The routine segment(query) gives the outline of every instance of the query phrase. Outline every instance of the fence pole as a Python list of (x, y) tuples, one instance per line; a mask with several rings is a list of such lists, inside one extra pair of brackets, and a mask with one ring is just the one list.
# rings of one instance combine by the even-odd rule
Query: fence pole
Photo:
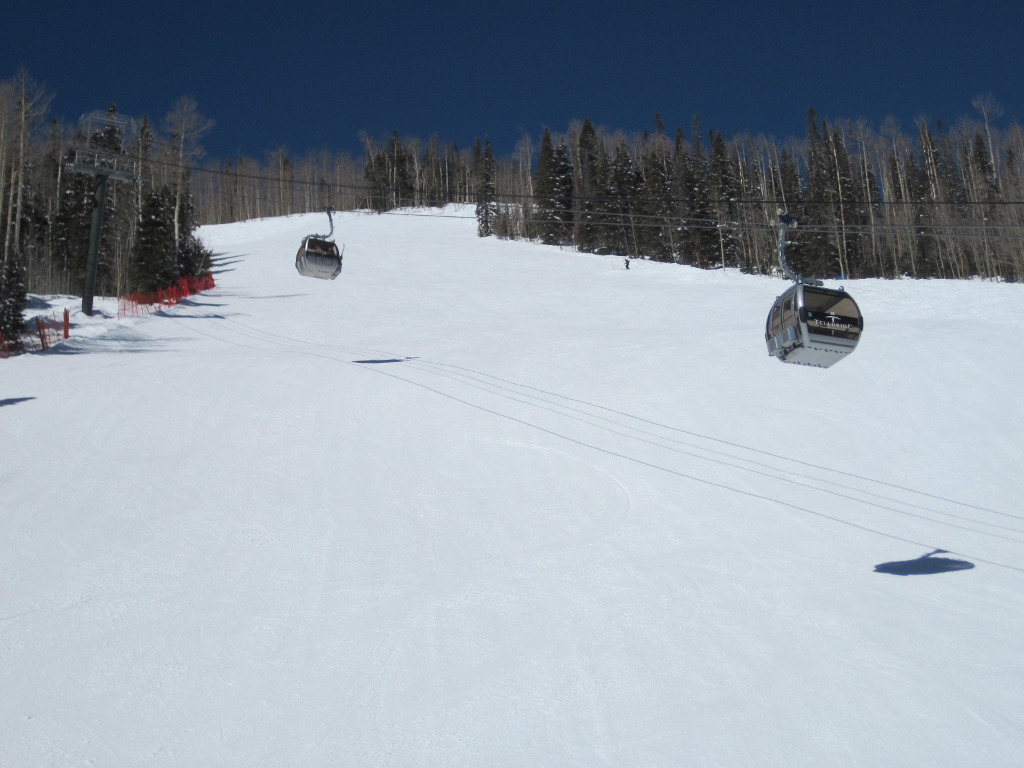
[(41, 349), (44, 351), (48, 349), (48, 342), (43, 323), (38, 315), (35, 320), (37, 331), (40, 339)]

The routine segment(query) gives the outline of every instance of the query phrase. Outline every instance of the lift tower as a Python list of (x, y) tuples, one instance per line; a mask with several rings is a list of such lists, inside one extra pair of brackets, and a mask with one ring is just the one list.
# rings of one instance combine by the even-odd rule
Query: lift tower
[(129, 118), (117, 114), (112, 105), (107, 111), (96, 110), (85, 115), (80, 119), (80, 134), (84, 139), (84, 144), (75, 148), (75, 158), (70, 167), (72, 172), (98, 176), (91, 221), (89, 248), (85, 283), (83, 294), (82, 310), (87, 315), (92, 315), (99, 250), (108, 179), (133, 182), (138, 178), (138, 159), (126, 152), (126, 135), (132, 122)]

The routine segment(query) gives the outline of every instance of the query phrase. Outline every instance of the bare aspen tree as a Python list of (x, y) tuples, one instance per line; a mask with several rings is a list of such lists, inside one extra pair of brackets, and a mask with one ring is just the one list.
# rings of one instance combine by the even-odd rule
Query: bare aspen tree
[[(1005, 145), (1006, 166), (1003, 182), (1005, 197), (1014, 200), (1021, 200), (1024, 196), (1024, 130), (1016, 122), (1007, 131), (1004, 139)], [(1010, 255), (1009, 259), (1016, 281), (1024, 280), (1024, 248), (1019, 240), (1024, 232), (1024, 206), (1005, 206), (1008, 231), (1016, 232), (1017, 240), (1011, 242)]]
[(982, 115), (985, 130), (988, 144), (989, 155), (992, 160), (993, 178), (993, 183), (997, 183), (999, 178), (997, 160), (992, 138), (991, 121), (1003, 115), (1003, 109), (992, 94), (988, 93), (977, 96), (971, 103)]
[(4, 247), (4, 264), (12, 252), (17, 250), (20, 244), (22, 213), (24, 204), (25, 176), (26, 169), (31, 160), (28, 155), (32, 129), (46, 111), (52, 98), (41, 85), (35, 82), (25, 70), (21, 68), (15, 77), (13, 91), (16, 102), (16, 112), (14, 129), (16, 133), (16, 143), (12, 165), (8, 210), (8, 224)]
[(901, 257), (905, 251), (909, 255), (911, 275), (917, 277), (913, 208), (911, 206), (911, 192), (906, 167), (907, 157), (910, 151), (905, 137), (894, 119), (888, 117), (883, 125), (883, 134), (889, 139), (889, 166), (890, 184), (893, 189), (892, 201), (901, 203), (895, 213), (896, 227), (896, 246), (893, 250), (893, 277), (898, 277), (902, 274), (903, 268)]
[(163, 120), (163, 129), (170, 135), (173, 154), (176, 162), (175, 184), (174, 231), (175, 243), (180, 242), (180, 228), (183, 199), (187, 193), (186, 184), (188, 164), (204, 155), (204, 150), (198, 141), (211, 131), (215, 124), (214, 120), (206, 117), (199, 112), (196, 100), (190, 96), (181, 96)]
[[(0, 82), (0, 212), (6, 208), (5, 201), (7, 197), (7, 180), (4, 171), (7, 166), (9, 151), (9, 142), (15, 120), (16, 108), (17, 101), (14, 87), (11, 81)], [(0, 244), (0, 262), (6, 263), (6, 240)]]
[(516, 173), (517, 181), (515, 188), (516, 199), (512, 202), (519, 208), (519, 222), (520, 230), (516, 236), (530, 238), (535, 236), (529, 223), (533, 217), (533, 199), (534, 195), (533, 166), (535, 151), (531, 136), (524, 131), (516, 145), (515, 152)]
[(846, 211), (847, 207), (845, 203), (847, 192), (844, 186), (844, 176), (841, 166), (840, 149), (842, 149), (845, 157), (845, 146), (843, 142), (843, 137), (838, 128), (834, 128), (831, 134), (827, 134), (825, 139), (831, 155), (832, 165), (831, 171), (834, 178), (835, 190), (837, 196), (836, 205), (838, 213), (837, 229), (835, 234), (840, 274), (848, 275), (849, 269)]
[(943, 257), (944, 245), (940, 233), (949, 223), (944, 211), (940, 210), (942, 206), (940, 202), (947, 196), (943, 186), (938, 166), (937, 153), (933, 137), (927, 125), (927, 119), (919, 116), (916, 121), (918, 129), (918, 141), (922, 162), (927, 180), (933, 210), (932, 221), (934, 225), (931, 236), (935, 243), (936, 255), (936, 260), (940, 276), (944, 276), (944, 261)]
[(971, 212), (970, 216), (975, 226), (973, 233), (973, 244), (970, 250), (974, 253), (974, 265), (984, 277), (995, 277), (995, 264), (989, 234), (989, 203), (995, 192), (991, 174), (992, 162), (988, 155), (987, 146), (976, 124), (962, 123), (958, 138), (959, 162), (961, 166)]
[(865, 121), (861, 119), (857, 121), (851, 129), (855, 135), (856, 145), (856, 155), (858, 159), (860, 179), (860, 194), (865, 204), (866, 222), (869, 233), (868, 241), (870, 250), (870, 256), (868, 260), (874, 265), (882, 266), (878, 257), (879, 249), (878, 221), (871, 179), (877, 177), (869, 163), (870, 151), (869, 147), (870, 139), (870, 133)]

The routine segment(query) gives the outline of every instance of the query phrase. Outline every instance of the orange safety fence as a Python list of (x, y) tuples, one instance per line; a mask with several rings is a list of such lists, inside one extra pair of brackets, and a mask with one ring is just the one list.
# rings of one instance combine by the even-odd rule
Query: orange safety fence
[(55, 313), (51, 313), (49, 318), (43, 315), (34, 316), (28, 323), (28, 331), (19, 338), (20, 345), (11, 345), (0, 333), (0, 358), (7, 358), (22, 351), (44, 351), (70, 336), (70, 313), (66, 307), (63, 312), (63, 318), (59, 320)]
[(173, 284), (165, 288), (152, 292), (137, 292), (118, 298), (118, 320), (128, 316), (146, 315), (161, 308), (173, 306), (190, 296), (215, 287), (215, 282), (211, 273), (200, 276), (188, 276), (180, 278)]
[(42, 350), (46, 350), (58, 343), (63, 338), (69, 338), (69, 329), (68, 310), (65, 308), (65, 316), (63, 321), (57, 319), (56, 315), (51, 314), (51, 318), (46, 318), (40, 315), (35, 317), (35, 324)]
[[(173, 306), (190, 296), (215, 287), (215, 282), (211, 273), (200, 276), (182, 277), (169, 287), (153, 292), (139, 292), (118, 298), (118, 319), (128, 316), (148, 314), (161, 308)], [(70, 330), (69, 309), (64, 309), (62, 321), (52, 312), (50, 319), (42, 315), (28, 320), (28, 331), (18, 339), (18, 344), (11, 343), (0, 333), (0, 358), (7, 358), (22, 351), (45, 351), (63, 339), (69, 338)]]

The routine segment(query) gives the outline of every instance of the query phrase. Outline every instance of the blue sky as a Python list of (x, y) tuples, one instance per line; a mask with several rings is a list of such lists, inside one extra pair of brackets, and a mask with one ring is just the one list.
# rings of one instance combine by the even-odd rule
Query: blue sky
[(194, 0), (73, 4), (51, 0), (9, 0), (0, 11), (0, 79), (10, 78), (21, 64), (55, 96), (50, 112), (73, 123), (81, 113), (115, 102), (123, 114), (160, 120), (179, 96), (190, 95), (217, 125), (203, 142), (210, 157), (241, 153), (255, 158), (282, 145), (298, 156), (320, 148), (361, 154), (360, 134), (428, 138), (435, 133), (464, 147), (487, 134), (499, 155), (509, 155), (524, 131), (538, 139), (545, 125), (562, 132), (574, 118), (629, 132), (651, 129), (659, 112), (669, 132), (680, 126), (688, 136), (694, 114), (706, 130), (761, 133), (782, 139), (805, 134), (808, 107), (829, 120), (864, 117), (875, 128), (890, 114), (908, 130), (920, 115), (950, 123), (977, 114), (970, 103), (978, 94), (992, 93), (1005, 111), (998, 124), (1024, 120), (1024, 3), (1016, 2), (730, 2), (463, 2), (198, 2)]

